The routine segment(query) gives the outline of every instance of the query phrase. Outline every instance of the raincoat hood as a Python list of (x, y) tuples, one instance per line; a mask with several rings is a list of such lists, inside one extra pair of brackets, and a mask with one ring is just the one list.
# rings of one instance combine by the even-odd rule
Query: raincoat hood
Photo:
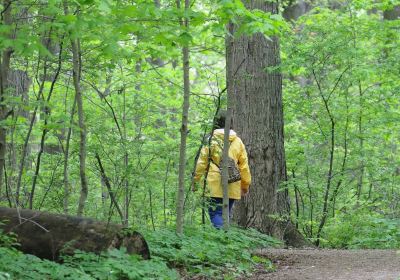
[[(222, 129), (218, 129), (214, 130), (214, 135), (219, 138), (222, 138), (223, 140), (224, 132), (224, 128), (220, 128)], [(229, 135), (229, 141), (231, 142), (237, 138), (238, 137), (235, 131), (231, 129)]]

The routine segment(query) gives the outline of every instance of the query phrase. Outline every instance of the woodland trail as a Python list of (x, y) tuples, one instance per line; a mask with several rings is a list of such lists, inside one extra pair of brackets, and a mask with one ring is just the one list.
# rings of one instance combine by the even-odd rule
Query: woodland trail
[(320, 280), (400, 280), (400, 251), (390, 250), (316, 250), (312, 249), (306, 250), (263, 249), (256, 254), (271, 259), (277, 268), (276, 272), (270, 273), (260, 270), (251, 277), (246, 279), (257, 280)]

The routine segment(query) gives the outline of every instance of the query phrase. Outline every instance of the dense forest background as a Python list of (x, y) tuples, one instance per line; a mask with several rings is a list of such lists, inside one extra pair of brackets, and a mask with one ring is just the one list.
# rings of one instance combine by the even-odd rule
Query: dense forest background
[(290, 218), (302, 234), (311, 241), (329, 247), (393, 248), (400, 246), (400, 165), (399, 134), (400, 10), (394, 1), (319, 1), (280, 4), (280, 15), (248, 10), (241, 1), (192, 1), (185, 10), (180, 2), (151, 0), (127, 1), (89, 0), (67, 1), (4, 0), (1, 4), (0, 48), (1, 52), (0, 157), (0, 204), (91, 217), (141, 228), (158, 229), (175, 225), (181, 128), (184, 93), (182, 48), (188, 48), (190, 55), (190, 108), (188, 118), (185, 176), (185, 225), (201, 224), (202, 195), (189, 192), (195, 157), (205, 134), (210, 133), (214, 114), (217, 108), (226, 106), (226, 72), (225, 51), (226, 25), (231, 21), (241, 26), (232, 36), (262, 32), (271, 38), (277, 36), (280, 42), (281, 65), (267, 68), (267, 72), (282, 72), (283, 78), (284, 125), (287, 181), (279, 187), (290, 194)]

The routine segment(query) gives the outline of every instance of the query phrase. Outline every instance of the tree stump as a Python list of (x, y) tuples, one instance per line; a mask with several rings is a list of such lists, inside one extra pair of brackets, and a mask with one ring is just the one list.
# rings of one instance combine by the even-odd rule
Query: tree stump
[(58, 261), (61, 254), (70, 255), (77, 249), (88, 252), (99, 253), (108, 249), (115, 248), (126, 247), (128, 254), (139, 254), (145, 259), (150, 259), (149, 247), (141, 234), (135, 231), (125, 230), (121, 225), (110, 223), (106, 223), (87, 218), (23, 209), (0, 207), (0, 220), (6, 224), (0, 226), (5, 233), (13, 232), (17, 235), (17, 240), (21, 245), (20, 250), (27, 253), (43, 258)]

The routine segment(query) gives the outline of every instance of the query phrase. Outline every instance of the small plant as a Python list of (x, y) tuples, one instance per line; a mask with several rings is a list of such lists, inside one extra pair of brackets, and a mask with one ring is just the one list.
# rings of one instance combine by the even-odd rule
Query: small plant
[(256, 256), (252, 256), (252, 260), (256, 263), (262, 266), (265, 271), (269, 272), (273, 272), (277, 269), (276, 268), (270, 259), (263, 257), (255, 255)]

